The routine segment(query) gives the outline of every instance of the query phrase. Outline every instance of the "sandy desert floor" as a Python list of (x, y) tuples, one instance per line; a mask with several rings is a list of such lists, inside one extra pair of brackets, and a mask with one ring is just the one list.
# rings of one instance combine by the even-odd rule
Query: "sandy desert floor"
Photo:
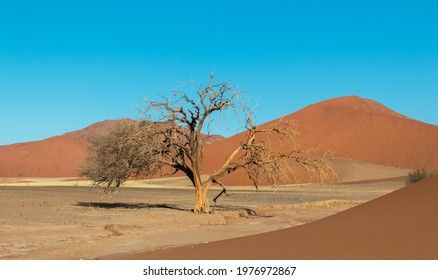
[[(198, 244), (261, 233), (300, 225), (323, 218), (404, 187), (404, 179), (380, 180), (353, 183), (297, 185), (277, 188), (261, 188), (257, 192), (251, 187), (236, 187), (228, 188), (229, 197), (222, 196), (214, 208), (214, 214), (197, 215), (191, 212), (195, 192), (184, 179), (180, 178), (130, 182), (115, 195), (111, 197), (104, 196), (101, 190), (88, 187), (87, 183), (66, 178), (48, 179), (30, 179), (0, 179), (0, 259), (96, 259), (100, 257), (114, 254), (151, 251), (159, 249)], [(213, 189), (210, 193), (212, 199), (221, 189)]]

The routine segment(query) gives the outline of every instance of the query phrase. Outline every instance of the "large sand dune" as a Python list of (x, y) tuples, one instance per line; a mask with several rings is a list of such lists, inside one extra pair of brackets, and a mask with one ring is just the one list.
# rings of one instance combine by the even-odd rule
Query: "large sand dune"
[[(303, 149), (318, 147), (323, 151), (329, 151), (338, 156), (381, 165), (405, 168), (426, 168), (432, 170), (438, 170), (438, 142), (438, 126), (427, 124), (408, 118), (397, 113), (372, 100), (361, 98), (354, 96), (333, 99), (312, 105), (290, 115), (284, 117), (285, 120), (295, 120), (300, 137), (301, 145)], [(206, 153), (225, 158), (225, 154), (244, 138), (244, 134), (238, 134), (212, 146)], [(266, 126), (278, 121), (276, 120), (261, 126)]]
[(120, 120), (118, 121), (103, 121), (92, 125), (82, 130), (72, 132), (59, 136), (53, 137), (39, 141), (20, 143), (4, 146), (0, 146), (0, 177), (72, 177), (77, 176), (77, 171), (78, 167), (85, 159), (88, 153), (88, 139), (116, 125), (122, 121), (128, 120)]
[[(438, 170), (438, 140), (438, 126), (427, 124), (405, 117), (374, 101), (353, 96), (348, 96), (329, 100), (309, 106), (295, 113), (284, 117), (284, 120), (294, 120), (300, 136), (299, 141), (303, 150), (318, 147), (321, 153), (330, 152), (335, 156), (333, 165), (339, 177), (343, 177), (347, 160), (359, 161), (379, 165), (385, 170), (384, 166), (413, 169), (418, 168), (425, 168), (431, 170)], [(205, 155), (206, 163), (204, 169), (205, 174), (218, 169), (221, 163), (218, 159), (225, 159), (238, 144), (244, 140), (245, 134), (241, 133), (206, 148)], [(243, 172), (236, 172), (223, 180), (228, 184), (251, 184)], [(304, 181), (309, 180), (298, 167), (298, 179)], [(276, 120), (260, 126), (267, 126), (280, 120)], [(279, 145), (272, 141), (273, 145)]]
[(187, 247), (137, 254), (120, 255), (111, 257), (118, 259), (247, 259), (270, 259), (366, 259), (392, 259), (438, 259), (438, 226), (436, 214), (438, 213), (438, 175), (394, 192), (348, 210), (315, 222), (292, 228), (240, 238)]
[(340, 156), (366, 162), (389, 166), (415, 169), (416, 168), (425, 168), (431, 170), (438, 170), (438, 144), (438, 126), (423, 123), (403, 116), (372, 100), (352, 96), (334, 99), (310, 106), (287, 117), (288, 118), (297, 120), (298, 128), (302, 136), (302, 143), (304, 147), (312, 147), (320, 145), (322, 150), (328, 150)]
[(87, 152), (87, 142), (63, 136), (57, 136), (40, 141), (21, 143), (5, 146), (0, 146), (0, 177), (61, 177), (76, 176), (78, 165), (86, 158)]

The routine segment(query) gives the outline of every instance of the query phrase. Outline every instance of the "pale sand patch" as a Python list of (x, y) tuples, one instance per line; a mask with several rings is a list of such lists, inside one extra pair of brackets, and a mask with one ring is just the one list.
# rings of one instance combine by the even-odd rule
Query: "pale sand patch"
[(390, 178), (403, 177), (408, 175), (411, 170), (407, 169), (393, 167), (367, 163), (350, 159), (336, 158), (334, 166), (335, 170), (338, 175), (338, 182), (352, 182), (370, 180), (381, 180), (386, 178)]
[(25, 177), (20, 178), (0, 178), (0, 186), (24, 186), (28, 187), (28, 186), (32, 187), (45, 186), (87, 186), (87, 187), (91, 186), (91, 182), (80, 178), (72, 177), (55, 177), (45, 178)]

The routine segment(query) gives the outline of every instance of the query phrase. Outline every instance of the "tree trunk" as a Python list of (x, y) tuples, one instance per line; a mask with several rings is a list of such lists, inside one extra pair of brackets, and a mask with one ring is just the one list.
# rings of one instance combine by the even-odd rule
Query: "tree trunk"
[(194, 212), (197, 213), (211, 213), (211, 208), (207, 196), (209, 188), (212, 184), (208, 182), (204, 182), (196, 186), (196, 196)]

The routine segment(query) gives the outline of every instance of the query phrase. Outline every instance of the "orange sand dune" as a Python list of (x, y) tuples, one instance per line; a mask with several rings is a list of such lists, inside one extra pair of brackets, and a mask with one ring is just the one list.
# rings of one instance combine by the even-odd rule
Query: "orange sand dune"
[(5, 146), (0, 146), (0, 177), (65, 177), (76, 176), (78, 165), (86, 158), (87, 152), (87, 142), (63, 136), (57, 136), (40, 141), (21, 143)]
[(386, 259), (395, 260), (438, 259), (438, 225), (436, 216), (438, 212), (438, 175), (351, 209), (312, 223), (296, 227), (268, 233), (199, 245), (138, 254), (110, 256), (115, 259), (187, 259), (191, 260), (204, 259), (210, 260), (221, 259), (227, 260), (242, 259), (272, 260), (279, 259), (314, 259), (319, 260), (338, 259), (381, 260)]
[(49, 138), (39, 141), (20, 143), (4, 146), (0, 146), (0, 177), (76, 177), (78, 166), (86, 159), (88, 152), (88, 139), (112, 127), (122, 121), (130, 121), (126, 119), (124, 120), (109, 120), (96, 123), (84, 129)]
[(0, 146), (0, 177), (76, 177), (78, 166), (86, 159), (88, 152), (88, 139), (113, 127), (119, 123), (131, 120), (125, 119), (123, 120), (108, 120), (96, 123), (84, 129), (68, 133), (39, 141), (21, 143), (5, 146)]
[(423, 123), (403, 116), (372, 100), (352, 96), (334, 99), (312, 105), (287, 117), (288, 118), (297, 120), (299, 130), (302, 136), (302, 143), (304, 147), (312, 147), (321, 145), (321, 149), (331, 151), (339, 156), (382, 165), (413, 169), (418, 168), (425, 168), (431, 170), (438, 170), (438, 144), (438, 126)]
[[(299, 141), (303, 150), (318, 147), (321, 153), (329, 151), (337, 157), (371, 163), (379, 165), (413, 169), (418, 168), (424, 168), (438, 171), (438, 126), (423, 123), (406, 117), (397, 113), (374, 101), (354, 96), (348, 96), (329, 100), (309, 106), (295, 113), (284, 117), (284, 120), (295, 120), (297, 129), (300, 135)], [(244, 134), (242, 133), (207, 147), (204, 157), (205, 163), (203, 171), (209, 173), (220, 168), (220, 165), (231, 152), (244, 138)], [(243, 172), (237, 172), (224, 179), (225, 184), (251, 184)], [(308, 181), (303, 172), (298, 169), (298, 179)], [(334, 167), (345, 164), (334, 161)], [(266, 126), (279, 121), (276, 120), (260, 126)]]

